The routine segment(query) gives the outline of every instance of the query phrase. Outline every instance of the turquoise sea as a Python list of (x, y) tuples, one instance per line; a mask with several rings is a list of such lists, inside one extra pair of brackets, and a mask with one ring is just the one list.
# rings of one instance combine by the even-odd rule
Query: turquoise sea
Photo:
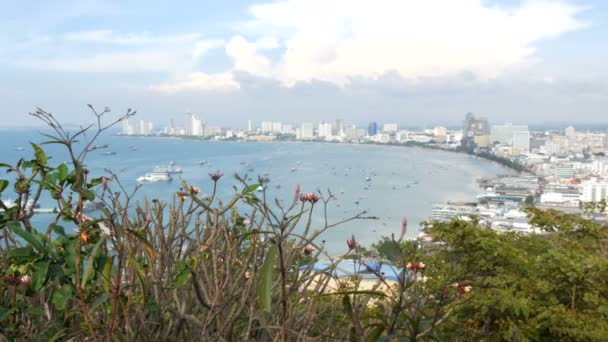
[[(476, 183), (477, 178), (510, 172), (496, 164), (462, 154), (416, 148), (392, 146), (283, 142), (220, 142), (148, 137), (123, 137), (108, 135), (101, 137), (98, 145), (109, 144), (108, 149), (91, 152), (87, 164), (95, 176), (104, 174), (104, 169), (111, 169), (130, 190), (137, 185), (136, 178), (151, 170), (156, 165), (166, 166), (171, 160), (184, 171), (171, 183), (143, 184), (137, 195), (169, 201), (180, 186), (179, 177), (209, 193), (211, 184), (208, 173), (219, 170), (225, 174), (220, 183), (222, 197), (229, 196), (236, 181), (231, 175), (248, 173), (255, 180), (259, 174), (271, 179), (267, 189), (267, 197), (280, 199), (287, 203), (292, 201), (295, 187), (299, 184), (303, 193), (330, 189), (338, 199), (329, 206), (328, 215), (330, 222), (350, 217), (363, 210), (380, 219), (355, 221), (332, 229), (322, 236), (330, 253), (340, 253), (346, 248), (345, 242), (353, 233), (361, 244), (370, 245), (383, 235), (400, 234), (402, 216), (408, 217), (408, 237), (417, 236), (420, 222), (428, 219), (432, 204), (448, 201), (473, 200), (480, 191)], [(20, 157), (33, 158), (29, 141), (40, 142), (48, 140), (35, 131), (0, 131), (0, 162), (15, 163)], [(46, 145), (54, 162), (67, 161), (67, 157), (57, 145)], [(322, 211), (318, 210), (314, 221), (319, 227), (323, 224)], [(41, 203), (43, 207), (52, 207), (51, 199), (45, 198)], [(42, 214), (37, 216), (35, 222), (43, 225), (46, 218)], [(106, 151), (116, 152), (116, 155), (102, 155)], [(0, 178), (8, 178), (12, 175), (1, 174)], [(12, 197), (5, 191), (4, 200)], [(207, 164), (199, 165), (205, 159)], [(17, 147), (25, 147), (21, 152)], [(134, 152), (130, 147), (138, 148)]]

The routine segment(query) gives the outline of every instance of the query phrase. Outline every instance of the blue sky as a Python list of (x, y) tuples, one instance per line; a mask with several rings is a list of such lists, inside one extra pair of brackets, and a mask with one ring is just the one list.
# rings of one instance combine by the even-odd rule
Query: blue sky
[(39, 105), (68, 122), (78, 123), (86, 119), (86, 103), (110, 107), (117, 113), (129, 107), (139, 110), (140, 117), (161, 123), (188, 110), (198, 113), (209, 123), (244, 127), (246, 120), (270, 119), (291, 122), (342, 119), (359, 125), (371, 120), (409, 125), (456, 124), (468, 110), (494, 120), (533, 123), (556, 122), (608, 123), (608, 39), (608, 3), (600, 0), (397, 0), (171, 1), (54, 1), (1, 2), (0, 7), (0, 90), (3, 105), (0, 126), (34, 125), (27, 113)]

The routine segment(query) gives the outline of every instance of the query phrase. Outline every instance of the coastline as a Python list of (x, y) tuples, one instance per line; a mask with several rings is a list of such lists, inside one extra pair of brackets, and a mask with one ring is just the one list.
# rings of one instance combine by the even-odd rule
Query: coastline
[(242, 142), (246, 143), (250, 142), (267, 143), (281, 142), (294, 143), (318, 143), (335, 144), (358, 145), (369, 145), (388, 146), (412, 148), (417, 148), (440, 151), (462, 154), (464, 154), (486, 160), (497, 164), (518, 174), (523, 174), (534, 175), (534, 173), (523, 165), (506, 158), (500, 157), (487, 152), (481, 153), (477, 153), (471, 150), (467, 150), (460, 148), (453, 149), (424, 143), (419, 143), (411, 141), (403, 143), (390, 143), (368, 142), (357, 143), (351, 142), (343, 142), (320, 140), (311, 139), (307, 140), (284, 139), (264, 140), (250, 140), (237, 138), (217, 140), (202, 137), (175, 135), (131, 135), (115, 134), (115, 136), (122, 137), (160, 138), (187, 140), (193, 140), (215, 142)]

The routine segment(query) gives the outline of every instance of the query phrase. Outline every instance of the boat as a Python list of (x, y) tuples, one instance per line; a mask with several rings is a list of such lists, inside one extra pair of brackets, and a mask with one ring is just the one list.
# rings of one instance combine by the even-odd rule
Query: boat
[(173, 178), (171, 176), (168, 172), (150, 172), (152, 173), (147, 173), (143, 176), (138, 177), (136, 180), (139, 182), (168, 182), (172, 181)]
[(105, 151), (107, 152), (103, 152), (102, 154), (108, 156), (112, 155), (116, 155), (116, 152), (110, 151)]
[(16, 147), (15, 150), (18, 151), (22, 151), (25, 149), (22, 147)]
[[(25, 201), (21, 200), (21, 207), (24, 208), (29, 211), (33, 209), (36, 209), (40, 208), (40, 204), (38, 203), (37, 202), (34, 206), (34, 202), (31, 198), (24, 203), (24, 202)], [(11, 208), (17, 205), (17, 202), (11, 199), (6, 199), (8, 200), (2, 200), (3, 203), (5, 207), (10, 208)]]
[(292, 168), (291, 167), (290, 172), (296, 172), (297, 170), (297, 168)]
[(105, 207), (105, 203), (100, 201), (86, 201), (83, 205), (83, 212), (90, 212), (98, 210), (104, 207)]
[(153, 172), (162, 173), (176, 174), (180, 174), (184, 171), (179, 167), (175, 167), (175, 162), (171, 161), (167, 167), (161, 166), (155, 166), (153, 170)]
[(369, 176), (364, 179), (369, 182), (370, 180), (371, 182), (371, 176), (370, 178)]
[(201, 166), (206, 164), (209, 162), (205, 160), (201, 160), (203, 161), (199, 161), (199, 165), (201, 165)]

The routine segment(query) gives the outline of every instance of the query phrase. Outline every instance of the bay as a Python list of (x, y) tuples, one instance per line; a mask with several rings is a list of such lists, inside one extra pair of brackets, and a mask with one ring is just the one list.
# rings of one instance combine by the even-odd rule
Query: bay
[[(233, 192), (232, 185), (239, 183), (231, 176), (236, 173), (243, 175), (247, 173), (254, 183), (259, 174), (271, 180), (266, 188), (268, 199), (278, 198), (288, 205), (293, 199), (295, 189), (298, 184), (303, 192), (330, 191), (337, 197), (328, 207), (328, 218), (330, 223), (351, 217), (362, 211), (379, 219), (353, 221), (331, 229), (319, 239), (326, 241), (326, 248), (331, 255), (346, 251), (345, 241), (354, 234), (361, 245), (371, 245), (383, 236), (400, 235), (402, 217), (407, 216), (409, 224), (407, 237), (418, 236), (419, 223), (428, 219), (432, 204), (450, 201), (472, 201), (480, 191), (476, 183), (477, 178), (510, 172), (497, 164), (463, 154), (408, 147), (325, 143), (287, 142), (223, 142), (170, 138), (140, 137), (125, 137), (105, 135), (100, 138), (98, 145), (108, 144), (109, 148), (89, 153), (87, 164), (94, 176), (102, 176), (107, 168), (118, 174), (120, 181), (131, 191), (137, 186), (136, 178), (151, 170), (155, 165), (166, 166), (171, 160), (184, 171), (170, 183), (143, 184), (137, 193), (137, 198), (172, 200), (181, 185), (181, 179), (209, 194), (212, 185), (208, 173), (218, 170), (225, 174), (219, 184), (221, 198), (228, 198)], [(33, 153), (29, 143), (48, 140), (35, 131), (1, 131), (0, 136), (0, 162), (15, 163), (21, 157), (32, 159)], [(52, 163), (67, 161), (67, 156), (58, 145), (47, 145), (48, 154), (53, 157)], [(313, 227), (322, 227), (324, 223), (321, 207), (317, 206)], [(41, 207), (53, 207), (52, 199), (42, 198)], [(34, 222), (42, 226), (48, 218), (38, 214)], [(5, 192), (3, 199), (11, 198), (10, 192)], [(103, 155), (107, 151), (115, 152), (115, 155)], [(203, 160), (208, 162), (204, 165), (198, 165)], [(1, 175), (6, 180), (11, 175)], [(16, 147), (25, 147), (20, 152)]]

